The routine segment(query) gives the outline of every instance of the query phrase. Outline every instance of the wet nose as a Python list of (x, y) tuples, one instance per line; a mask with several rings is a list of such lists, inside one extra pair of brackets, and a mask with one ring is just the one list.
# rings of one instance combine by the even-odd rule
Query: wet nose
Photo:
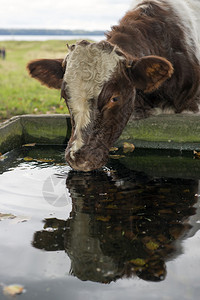
[(68, 163), (74, 170), (86, 172), (91, 171), (94, 169), (95, 169), (95, 168), (91, 166), (90, 162), (86, 161), (85, 161), (82, 163), (74, 161), (71, 159), (67, 157), (66, 160)]
[(91, 166), (91, 162), (83, 159), (77, 159), (76, 155), (72, 154), (69, 150), (66, 150), (65, 156), (66, 160), (71, 167), (75, 170), (88, 172), (89, 171), (93, 170), (95, 168)]
[(67, 148), (65, 154), (65, 156), (66, 160), (73, 169), (86, 172), (101, 168), (106, 162), (107, 158), (106, 156), (105, 156), (101, 153), (95, 152), (95, 155), (92, 155), (91, 152), (79, 151), (76, 153), (72, 153), (71, 154), (70, 149)]

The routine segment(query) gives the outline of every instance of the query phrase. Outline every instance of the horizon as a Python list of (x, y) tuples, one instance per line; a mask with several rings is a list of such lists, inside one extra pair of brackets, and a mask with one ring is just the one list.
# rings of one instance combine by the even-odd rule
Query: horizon
[(38, 30), (49, 31), (78, 31), (95, 32), (103, 32), (107, 30), (99, 30), (97, 29), (98, 30), (93, 29), (95, 30), (89, 30), (82, 28), (71, 29), (67, 28), (33, 28), (35, 27), (31, 28), (25, 28), (21, 27), (21, 28), (8, 27), (6, 28), (0, 27), (0, 30), (15, 30), (13, 31), (21, 30), (28, 31), (35, 30), (40, 31)]
[(84, 2), (79, 0), (74, 0), (71, 2), (64, 0), (57, 1), (53, 0), (34, 0), (34, 2), (29, 2), (26, 0), (1, 0), (0, 21), (0, 29), (33, 29), (54, 30), (55, 28), (58, 30), (81, 30), (80, 29), (88, 31), (104, 31), (110, 29), (111, 25), (116, 25), (130, 7), (131, 0), (85, 0)]

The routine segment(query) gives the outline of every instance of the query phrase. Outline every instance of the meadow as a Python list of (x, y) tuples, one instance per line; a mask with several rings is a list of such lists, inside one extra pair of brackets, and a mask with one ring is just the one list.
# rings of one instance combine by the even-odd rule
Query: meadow
[[(64, 100), (60, 98), (60, 90), (49, 89), (30, 77), (29, 77), (26, 66), (29, 61), (40, 58), (64, 58), (67, 52), (66, 41), (58, 40), (51, 40), (49, 41), (12, 41), (0, 42), (0, 48), (6, 47), (6, 59), (4, 60), (0, 59), (0, 122), (13, 116), (24, 114), (36, 114), (67, 113), (67, 109)], [(74, 41), (69, 41), (68, 43), (74, 43)]]

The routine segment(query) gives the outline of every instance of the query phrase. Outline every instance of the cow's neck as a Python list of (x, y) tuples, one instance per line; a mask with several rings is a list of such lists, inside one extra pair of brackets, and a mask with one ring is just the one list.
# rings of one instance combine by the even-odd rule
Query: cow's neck
[(118, 26), (113, 26), (111, 31), (107, 33), (107, 41), (117, 46), (129, 56), (134, 57), (141, 57), (151, 55), (156, 55), (164, 57), (171, 60), (174, 53), (174, 51), (187, 53), (189, 48), (188, 56), (194, 56), (195, 52), (195, 45), (191, 45), (191, 38), (190, 40), (185, 36), (184, 25), (180, 23), (180, 21), (177, 16), (176, 11), (167, 1), (162, 3), (162, 5), (157, 4), (156, 1), (152, 1), (150, 4), (142, 5), (135, 9), (130, 11), (123, 17)]

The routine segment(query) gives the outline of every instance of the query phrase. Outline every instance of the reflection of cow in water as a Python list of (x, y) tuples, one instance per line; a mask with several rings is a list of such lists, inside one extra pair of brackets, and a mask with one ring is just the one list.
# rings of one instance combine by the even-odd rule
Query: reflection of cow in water
[[(198, 199), (194, 196), (197, 190), (197, 181), (185, 179), (152, 179), (141, 173), (136, 173), (125, 169), (120, 170), (120, 176), (116, 172), (109, 174), (103, 173), (85, 174), (69, 173), (66, 183), (71, 194), (73, 205), (70, 217), (67, 221), (55, 219), (45, 219), (44, 230), (35, 233), (33, 243), (34, 247), (48, 251), (65, 250), (71, 260), (71, 274), (82, 280), (87, 280), (105, 283), (111, 282), (123, 277), (131, 277), (135, 275), (145, 280), (159, 281), (164, 279), (166, 275), (166, 267), (165, 262), (182, 253), (181, 242), (191, 228), (188, 221), (189, 217), (195, 213), (194, 205)], [(53, 232), (45, 231), (47, 227), (54, 228)]]

